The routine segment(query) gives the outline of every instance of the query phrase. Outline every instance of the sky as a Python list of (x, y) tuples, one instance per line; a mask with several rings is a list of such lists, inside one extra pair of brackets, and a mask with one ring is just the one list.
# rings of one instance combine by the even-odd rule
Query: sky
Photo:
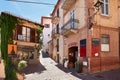
[[(35, 22), (41, 23), (40, 22), (41, 16), (49, 16), (52, 12), (54, 8), (55, 5), (46, 5), (40, 4), (26, 3), (16, 2), (4, 0), (0, 0), (0, 13), (4, 11), (6, 11), (10, 13), (21, 17), (24, 18), (31, 20)], [(30, 1), (34, 2), (32, 1), (37, 2), (42, 2), (46, 3), (57, 4), (55, 3), (59, 0), (20, 0), (23, 1)]]

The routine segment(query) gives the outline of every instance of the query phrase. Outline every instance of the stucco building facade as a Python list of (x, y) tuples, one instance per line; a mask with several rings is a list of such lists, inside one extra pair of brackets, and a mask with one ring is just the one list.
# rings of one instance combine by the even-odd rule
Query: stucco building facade
[(28, 20), (24, 18), (22, 18), (18, 16), (5, 12), (2, 13), (5, 14), (6, 14), (13, 17), (18, 19), (19, 23), (16, 24), (16, 27), (14, 31), (13, 32), (13, 39), (12, 37), (13, 43), (9, 44), (8, 45), (8, 54), (11, 55), (16, 54), (17, 59), (20, 60), (25, 60), (29, 63), (27, 64), (34, 64), (38, 62), (38, 58), (39, 50), (38, 52), (39, 48), (39, 41), (38, 37), (39, 39), (39, 34), (37, 34), (36, 29), (38, 29), (38, 27), (42, 27), (41, 28), (43, 27), (41, 24)]
[(43, 36), (43, 50), (46, 54), (46, 52), (49, 53), (50, 53), (49, 50), (49, 41), (53, 40), (52, 39), (52, 19), (53, 18), (49, 17), (42, 16), (41, 19), (41, 24), (44, 25), (42, 36)]
[(102, 0), (99, 2), (103, 3), (98, 7), (94, 5), (99, 3), (96, 1), (98, 0), (71, 0), (73, 1), (68, 0), (64, 0), (62, 5), (63, 13), (63, 19), (64, 23), (62, 29), (62, 34), (64, 37), (64, 57), (67, 57), (68, 59), (68, 66), (69, 68), (73, 68), (75, 67), (75, 63), (78, 59), (79, 60), (83, 62), (83, 72), (94, 72), (115, 69), (120, 67), (119, 63), (120, 63), (119, 58), (120, 60), (119, 47), (119, 19), (120, 15), (119, 10), (119, 0), (113, 0), (115, 1), (109, 0)]

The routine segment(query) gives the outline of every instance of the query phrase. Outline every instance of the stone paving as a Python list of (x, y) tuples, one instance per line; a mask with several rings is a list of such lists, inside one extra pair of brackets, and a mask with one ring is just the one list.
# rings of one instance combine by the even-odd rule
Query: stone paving
[(43, 57), (42, 53), (41, 55), (40, 53), (40, 64), (38, 65), (31, 65), (32, 68), (30, 70), (28, 67), (28, 71), (24, 71), (29, 73), (25, 73), (25, 80), (80, 80), (82, 79), (78, 78), (77, 77), (72, 75), (71, 72), (66, 72), (57, 67), (58, 64), (50, 58), (48, 57)]

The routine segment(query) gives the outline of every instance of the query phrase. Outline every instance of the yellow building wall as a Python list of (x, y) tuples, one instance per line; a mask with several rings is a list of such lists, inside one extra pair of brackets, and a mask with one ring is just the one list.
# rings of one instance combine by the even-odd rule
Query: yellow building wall
[(97, 24), (103, 26), (101, 25), (105, 26), (110, 27), (118, 28), (118, 23), (119, 25), (118, 21), (119, 19), (118, 14), (120, 14), (118, 10), (118, 0), (109, 0), (109, 15), (107, 16), (102, 15), (100, 10), (96, 17), (96, 22)]
[(79, 20), (78, 29), (79, 27), (79, 29), (84, 27), (85, 25), (85, 0), (77, 0), (75, 4), (71, 6), (71, 7), (64, 16), (64, 24), (68, 21), (70, 20), (70, 12), (72, 12), (72, 10), (75, 10), (75, 16), (74, 14), (75, 18), (75, 19)]

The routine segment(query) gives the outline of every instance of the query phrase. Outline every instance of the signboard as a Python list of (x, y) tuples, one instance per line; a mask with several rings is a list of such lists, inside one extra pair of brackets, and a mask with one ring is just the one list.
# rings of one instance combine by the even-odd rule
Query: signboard
[(80, 57), (86, 57), (86, 39), (82, 39), (84, 40), (80, 40)]
[(8, 44), (8, 54), (11, 54), (12, 50), (13, 49), (16, 55), (17, 53), (17, 46), (12, 44)]
[(100, 45), (99, 38), (92, 38), (92, 48), (91, 52), (93, 57), (99, 57), (100, 55)]
[(23, 38), (24, 40), (23, 35), (18, 35), (18, 40), (23, 40)]
[(97, 38), (92, 38), (92, 46), (99, 46), (99, 39)]
[(73, 42), (68, 45), (69, 48), (74, 46), (78, 46), (78, 43), (77, 42)]
[(33, 52), (35, 48), (30, 46), (18, 46), (18, 50), (27, 52), (32, 51)]

